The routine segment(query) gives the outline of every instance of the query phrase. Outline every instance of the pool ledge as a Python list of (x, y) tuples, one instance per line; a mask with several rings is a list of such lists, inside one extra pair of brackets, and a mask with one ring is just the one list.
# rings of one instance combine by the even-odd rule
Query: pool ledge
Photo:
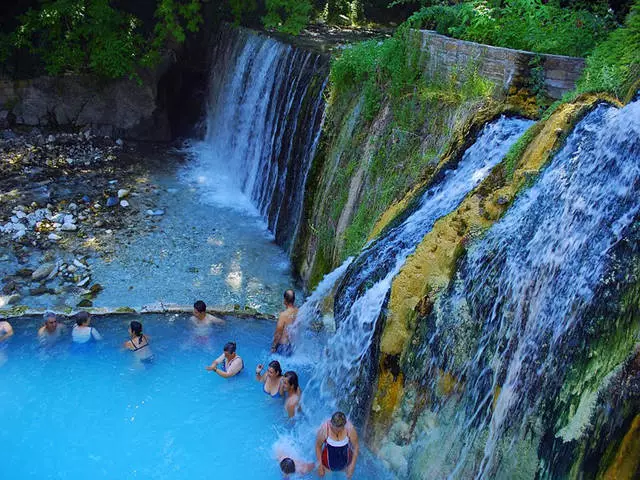
[[(0, 317), (11, 318), (30, 317), (41, 315), (46, 311), (50, 311), (58, 315), (66, 316), (70, 316), (79, 311), (85, 311), (97, 316), (104, 316), (130, 314), (141, 314), (192, 313), (193, 309), (193, 305), (183, 305), (171, 303), (156, 302), (156, 303), (145, 305), (139, 308), (134, 308), (126, 306), (112, 307), (91, 307), (74, 310), (69, 308), (62, 310), (35, 308), (19, 305), (4, 309), (0, 309)], [(275, 316), (270, 314), (263, 313), (251, 308), (241, 308), (235, 304), (230, 306), (218, 306), (207, 308), (207, 312), (221, 316), (230, 316), (242, 318), (275, 320)]]

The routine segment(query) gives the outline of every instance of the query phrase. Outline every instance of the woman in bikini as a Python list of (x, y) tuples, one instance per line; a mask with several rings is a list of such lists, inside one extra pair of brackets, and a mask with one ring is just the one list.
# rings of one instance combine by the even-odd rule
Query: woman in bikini
[(316, 446), (316, 454), (319, 465), (318, 469), (318, 473), (320, 477), (324, 476), (327, 470), (332, 471), (345, 471), (347, 478), (351, 478), (354, 472), (355, 466), (359, 452), (359, 442), (357, 433), (353, 425), (347, 419), (343, 412), (335, 412), (330, 419), (324, 422), (317, 433)]
[(277, 398), (281, 397), (280, 389), (283, 376), (281, 366), (278, 361), (275, 360), (270, 362), (266, 371), (265, 374), (261, 374), (264, 367), (262, 364), (257, 365), (256, 370), (256, 380), (264, 384), (263, 389), (264, 392), (273, 398)]
[(299, 405), (301, 398), (302, 391), (299, 386), (299, 382), (297, 374), (293, 371), (289, 371), (284, 374), (281, 385), (280, 392), (281, 396), (286, 396), (285, 404), (285, 408), (289, 417), (290, 418), (294, 417), (296, 413), (300, 409)]
[(129, 328), (129, 333), (130, 339), (124, 343), (124, 348), (134, 352), (137, 360), (143, 363), (150, 363), (153, 359), (153, 354), (149, 345), (149, 339), (142, 331), (142, 324), (137, 321), (131, 321)]
[(242, 358), (236, 354), (236, 342), (228, 342), (224, 347), (222, 355), (213, 361), (210, 366), (204, 367), (209, 371), (213, 371), (223, 378), (229, 378), (235, 376), (243, 370), (244, 366)]

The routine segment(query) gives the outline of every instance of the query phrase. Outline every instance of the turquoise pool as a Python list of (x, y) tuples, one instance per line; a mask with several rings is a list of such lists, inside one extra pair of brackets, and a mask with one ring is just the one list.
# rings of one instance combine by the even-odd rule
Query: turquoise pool
[[(134, 317), (143, 322), (145, 333), (150, 336), (155, 359), (153, 365), (142, 367), (135, 363), (131, 352), (121, 350), (131, 316), (94, 318), (92, 322), (105, 339), (86, 351), (78, 352), (71, 348), (68, 335), (54, 347), (42, 348), (35, 337), (41, 319), (12, 320), (15, 334), (0, 350), (5, 362), (0, 368), (0, 443), (3, 449), (2, 478), (11, 479), (149, 478), (158, 479), (281, 479), (274, 453), (274, 444), (294, 443), (300, 454), (313, 461), (312, 431), (318, 426), (301, 417), (295, 425), (287, 419), (282, 400), (268, 397), (254, 378), (255, 365), (273, 359), (268, 350), (274, 324), (268, 321), (228, 319), (226, 325), (214, 327), (209, 342), (203, 342), (192, 337), (187, 315)], [(225, 380), (203, 368), (221, 353), (224, 342), (237, 341), (239, 355), (245, 360), (245, 370), (236, 378)], [(358, 463), (354, 478), (383, 478), (387, 476), (366, 451)], [(283, 369), (293, 368), (299, 373), (303, 387), (311, 373), (308, 367), (288, 365), (282, 360)], [(313, 402), (305, 402), (306, 409), (314, 409)]]

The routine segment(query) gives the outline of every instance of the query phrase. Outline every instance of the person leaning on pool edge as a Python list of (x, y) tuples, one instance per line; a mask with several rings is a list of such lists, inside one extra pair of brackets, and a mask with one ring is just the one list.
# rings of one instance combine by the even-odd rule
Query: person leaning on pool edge
[(224, 347), (222, 355), (213, 361), (210, 366), (204, 367), (209, 371), (213, 371), (222, 377), (229, 378), (234, 376), (241, 372), (244, 367), (244, 364), (242, 358), (236, 354), (236, 342), (228, 342)]
[(271, 352), (285, 356), (289, 356), (294, 352), (289, 337), (289, 327), (293, 325), (297, 317), (298, 309), (295, 305), (295, 292), (290, 289), (284, 292), (283, 299), (285, 310), (279, 314), (279, 316), (273, 338), (271, 348)]

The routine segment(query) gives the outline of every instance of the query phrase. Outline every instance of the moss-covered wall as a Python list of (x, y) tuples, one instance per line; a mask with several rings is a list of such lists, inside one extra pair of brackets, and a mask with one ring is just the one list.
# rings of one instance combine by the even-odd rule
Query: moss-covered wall
[(393, 97), (387, 91), (381, 98), (376, 112), (371, 116), (369, 100), (362, 88), (351, 88), (338, 94), (332, 92), (319, 148), (308, 181), (304, 220), (300, 227), (299, 240), (293, 255), (295, 265), (307, 287), (311, 290), (322, 277), (351, 255), (357, 254), (370, 236), (378, 218), (394, 202), (400, 201), (409, 190), (428, 181), (440, 162), (440, 158), (456, 132), (460, 132), (479, 111), (489, 109), (495, 113), (501, 108), (491, 97), (490, 85), (485, 91), (462, 96), (449, 78), (445, 82), (425, 84), (401, 98)]

